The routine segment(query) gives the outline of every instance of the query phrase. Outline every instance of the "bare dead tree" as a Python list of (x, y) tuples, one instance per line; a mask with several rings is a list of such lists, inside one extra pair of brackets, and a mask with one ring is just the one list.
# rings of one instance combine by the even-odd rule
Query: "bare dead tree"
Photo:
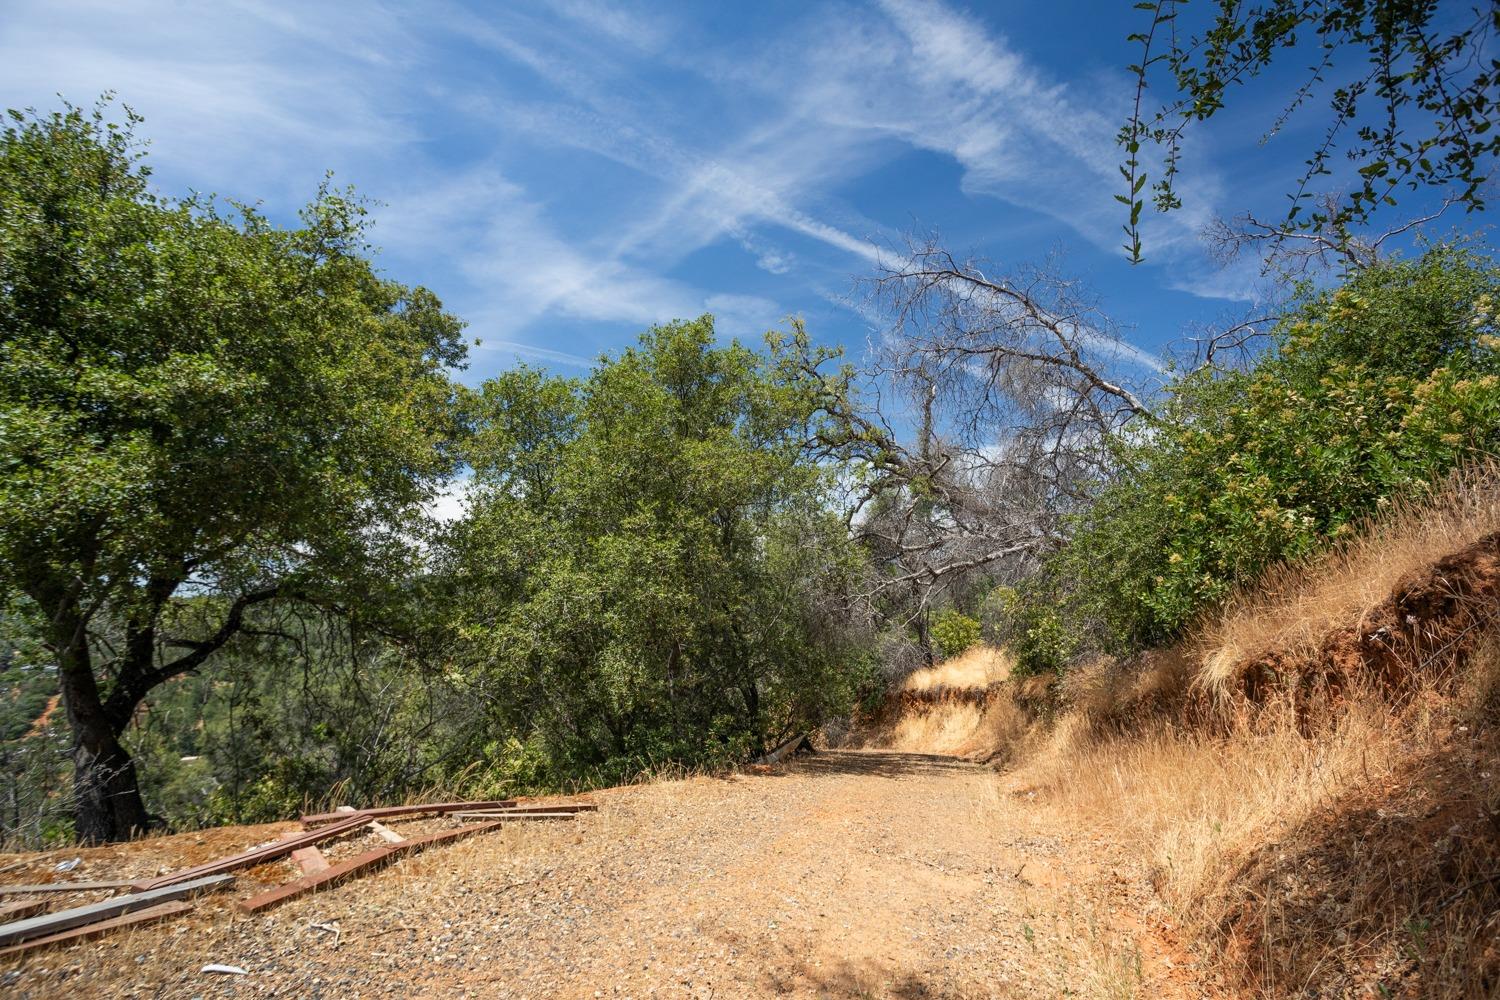
[(1245, 369), (1251, 365), (1268, 344), (1271, 331), (1278, 319), (1276, 315), (1261, 315), (1231, 321), (1224, 325), (1203, 327), (1199, 332), (1185, 337), (1181, 347), (1174, 348), (1171, 353), (1180, 361), (1179, 372), (1193, 372), (1207, 368), (1220, 371)]
[(1226, 266), (1250, 252), (1260, 258), (1262, 274), (1276, 273), (1288, 277), (1301, 276), (1314, 269), (1331, 269), (1349, 272), (1365, 269), (1381, 262), (1386, 242), (1437, 220), (1459, 199), (1454, 195), (1446, 196), (1436, 209), (1379, 232), (1359, 232), (1341, 219), (1337, 209), (1343, 200), (1340, 194), (1325, 194), (1321, 200), (1320, 223), (1312, 227), (1300, 226), (1287, 221), (1267, 222), (1247, 213), (1230, 220), (1218, 219), (1206, 227), (1203, 235), (1213, 257)]
[(1152, 419), (1152, 385), (1117, 373), (1131, 366), (1151, 368), (1151, 360), (1130, 346), (1077, 285), (1048, 268), (996, 277), (981, 260), (956, 258), (933, 237), (912, 241), (868, 282), (871, 296), (890, 324), (870, 374), (910, 406), (919, 425), (913, 446), (898, 444), (887, 413), (866, 418), (865, 428), (882, 428), (881, 463), (854, 526), (883, 569), (875, 587), (911, 616), (923, 613), (937, 594), (964, 586), (978, 576), (1019, 578), (1062, 539), (1063, 519), (1114, 473), (1118, 437), (1132, 424)]
[[(1211, 256), (1224, 267), (1248, 256), (1258, 261), (1261, 275), (1275, 275), (1281, 285), (1320, 270), (1348, 274), (1380, 264), (1387, 257), (1389, 242), (1439, 219), (1459, 200), (1454, 196), (1446, 197), (1437, 208), (1381, 231), (1356, 230), (1339, 218), (1340, 193), (1322, 195), (1320, 216), (1324, 220), (1316, 226), (1296, 226), (1284, 221), (1273, 224), (1246, 213), (1231, 220), (1219, 218), (1204, 228), (1202, 235)], [(1252, 361), (1267, 346), (1267, 339), (1281, 309), (1259, 309), (1260, 315), (1249, 315), (1186, 338), (1187, 349), (1173, 352), (1183, 360), (1186, 372), (1208, 367), (1219, 369), (1240, 367)]]

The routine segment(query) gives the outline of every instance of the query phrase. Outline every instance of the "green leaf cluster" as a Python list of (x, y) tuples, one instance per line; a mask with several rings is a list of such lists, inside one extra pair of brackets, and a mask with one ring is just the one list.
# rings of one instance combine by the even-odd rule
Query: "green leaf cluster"
[(152, 576), (176, 580), (211, 567), (227, 576), (274, 578), (319, 556), (346, 567), (369, 553), (381, 526), (399, 523), (452, 464), (449, 366), (462, 362), (460, 327), (429, 292), (379, 278), (367, 257), (361, 203), (325, 186), (292, 230), (274, 226), (252, 206), (233, 206), (230, 215), (209, 197), (169, 200), (152, 193), (130, 129), (72, 108), (43, 118), (15, 112), (0, 139), (0, 581), (49, 606), (76, 586), (88, 601), (138, 601), (141, 581)]
[(587, 380), (563, 380), (522, 368), (485, 383), (473, 399), (475, 430), (469, 453), (475, 480), (468, 513), (441, 545), (446, 606), (455, 609), (453, 660), (484, 683), (500, 730), (517, 734), (510, 755), (532, 784), (619, 780), (667, 763), (705, 765), (742, 757), (795, 728), (813, 726), (849, 703), (851, 647), (843, 597), (861, 565), (828, 499), (833, 473), (812, 458), (825, 383), (815, 371), (834, 356), (813, 348), (801, 328), (771, 338), (764, 352), (716, 340), (711, 317), (653, 328), (617, 358), (603, 358)]
[[(1393, 496), (1432, 481), (1471, 455), (1494, 450), (1500, 442), (1500, 345), (1494, 315), (1500, 299), (1500, 272), (1487, 260), (1463, 249), (1439, 246), (1418, 259), (1364, 269), (1335, 289), (1309, 290), (1275, 329), (1273, 349), (1248, 371), (1197, 370), (1178, 378), (1157, 418), (1121, 446), (1122, 475), (1074, 522), (1069, 543), (1027, 587), (1020, 629), (1044, 632), (1060, 609), (1076, 645), (1126, 650), (1170, 640), (1199, 614), (1276, 562), (1301, 557), (1348, 535)], [(1055, 656), (1037, 651), (1038, 665), (1055, 666)]]
[(955, 609), (948, 608), (941, 611), (933, 617), (931, 628), (931, 637), (944, 657), (955, 657), (981, 641), (981, 623), (977, 618), (971, 617)]

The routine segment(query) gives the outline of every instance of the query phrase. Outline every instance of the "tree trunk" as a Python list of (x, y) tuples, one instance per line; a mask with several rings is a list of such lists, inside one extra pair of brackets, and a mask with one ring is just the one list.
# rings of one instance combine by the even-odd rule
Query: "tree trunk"
[(75, 615), (61, 615), (55, 623), (54, 648), (58, 659), (60, 687), (73, 735), (75, 834), (84, 844), (123, 840), (144, 831), (149, 822), (139, 788), (133, 760), (119, 741), (119, 733), (104, 709), (93, 672), (85, 628)]
[(760, 708), (760, 699), (757, 682), (754, 677), (750, 677), (741, 687), (741, 693), (745, 703), (748, 723), (762, 754), (766, 751), (766, 735), (763, 729)]
[(935, 655), (929, 625), (929, 611), (924, 608), (916, 619), (919, 642), (925, 659), (925, 666), (929, 669), (935, 666)]

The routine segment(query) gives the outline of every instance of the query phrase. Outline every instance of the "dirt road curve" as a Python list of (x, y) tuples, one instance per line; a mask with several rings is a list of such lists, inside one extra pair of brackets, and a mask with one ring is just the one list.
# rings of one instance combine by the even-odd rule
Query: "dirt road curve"
[[(774, 774), (695, 779), (600, 793), (601, 812), (574, 823), (513, 828), (405, 861), (384, 873), (281, 908), (265, 918), (234, 918), (225, 907), (196, 926), (147, 930), (93, 953), (53, 953), (52, 970), (74, 965), (65, 992), (184, 996), (746, 997), (751, 996), (991, 997), (1172, 995), (1180, 987), (1155, 933), (1139, 915), (1146, 897), (1131, 874), (1113, 868), (1095, 846), (1044, 828), (992, 770), (953, 759), (907, 752), (824, 752)], [(197, 972), (207, 961), (243, 966), (249, 975), (224, 979)], [(29, 972), (16, 986), (43, 997), (49, 980)]]

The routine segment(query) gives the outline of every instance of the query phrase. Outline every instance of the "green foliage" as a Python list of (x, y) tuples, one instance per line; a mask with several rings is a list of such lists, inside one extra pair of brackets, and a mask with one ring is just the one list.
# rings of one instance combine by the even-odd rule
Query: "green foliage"
[(846, 709), (851, 697), (840, 597), (859, 564), (826, 500), (831, 478), (806, 453), (824, 385), (809, 371), (830, 357), (812, 350), (800, 328), (758, 353), (736, 343), (715, 347), (711, 317), (655, 328), (617, 359), (606, 359), (582, 382), (553, 379), (522, 368), (484, 384), (474, 402), (478, 428), (470, 451), (476, 483), (469, 517), (453, 529), (442, 547), (445, 585), (455, 605), (456, 656), (488, 692), (499, 730), (518, 734), (504, 754), (516, 781), (619, 780), (668, 762), (706, 764), (741, 759), (764, 741)]
[(1274, 350), (1247, 372), (1197, 371), (1179, 379), (1158, 419), (1122, 449), (1125, 474), (1077, 521), (1071, 542), (1048, 569), (1053, 586), (1038, 586), (1028, 620), (1043, 628), (1050, 609), (1066, 603), (1066, 616), (1081, 634), (1093, 630), (1102, 645), (1122, 650), (1159, 642), (1177, 634), (1194, 616), (1277, 561), (1295, 558), (1344, 536), (1394, 494), (1433, 480), (1466, 457), (1500, 445), (1500, 342), (1495, 335), (1495, 309), (1500, 300), (1500, 270), (1462, 249), (1438, 248), (1415, 261), (1365, 269), (1336, 289), (1306, 292), (1303, 301), (1276, 328)]
[(428, 494), (424, 481), (449, 469), (452, 386), (444, 369), (463, 359), (458, 325), (428, 292), (378, 278), (364, 254), (363, 208), (347, 195), (324, 188), (293, 231), (276, 228), (249, 205), (226, 215), (208, 198), (169, 201), (151, 193), (131, 132), (71, 109), (40, 119), (14, 112), (0, 142), (0, 555), (0, 582), (36, 591), (52, 580), (84, 582), (86, 600), (138, 601), (144, 575), (184, 576), (183, 564), (236, 577), (263, 576), (306, 562), (286, 550), (294, 544), (339, 563), (364, 554), (363, 529), (398, 523)]
[[(1500, 79), (1500, 60), (1484, 51), (1487, 40), (1500, 26), (1500, 7), (1481, 4), (1460, 12), (1426, 0), (1369, 3), (1362, 0), (1277, 0), (1251, 5), (1225, 0), (1201, 6), (1207, 15), (1194, 26), (1185, 18), (1201, 8), (1178, 0), (1145, 0), (1134, 5), (1151, 17), (1147, 30), (1128, 36), (1142, 48), (1139, 61), (1128, 69), (1136, 78), (1134, 109), (1117, 137), (1126, 157), (1120, 169), (1127, 191), (1115, 198), (1128, 208), (1126, 251), (1136, 263), (1141, 259), (1140, 221), (1148, 178), (1141, 149), (1149, 143), (1162, 151), (1162, 170), (1151, 184), (1150, 199), (1160, 213), (1182, 208), (1177, 185), (1181, 140), (1188, 127), (1224, 111), (1230, 91), (1291, 60), (1313, 66), (1308, 77), (1286, 96), (1275, 120), (1267, 123), (1266, 136), (1278, 133), (1315, 93), (1328, 96), (1328, 113), (1307, 158), (1305, 173), (1290, 192), (1287, 231), (1312, 228), (1345, 239), (1351, 226), (1366, 223), (1376, 209), (1394, 205), (1400, 189), (1446, 188), (1448, 196), (1472, 210), (1485, 208), (1484, 188), (1500, 146), (1494, 90)], [(1354, 167), (1347, 196), (1328, 209), (1309, 211), (1317, 178), (1331, 176), (1338, 161), (1347, 159)], [(1150, 82), (1160, 73), (1168, 100), (1154, 115), (1142, 106)]]
[(933, 618), (931, 626), (931, 636), (944, 657), (956, 656), (978, 643), (981, 638), (981, 624), (978, 619), (965, 615), (955, 609), (949, 608), (941, 611)]
[(406, 287), (376, 275), (364, 237), (364, 208), (349, 195), (324, 186), (293, 229), (275, 227), (251, 205), (222, 206), (209, 198), (168, 199), (152, 192), (130, 114), (122, 126), (71, 107), (46, 117), (13, 111), (0, 138), (0, 597), (23, 593), (38, 612), (30, 619), (57, 659), (60, 687), (76, 729), (75, 765), (81, 835), (91, 839), (124, 836), (145, 820), (120, 738), (141, 699), (160, 683), (201, 666), (242, 628), (247, 610), (269, 601), (295, 598), (373, 607), (409, 572), (421, 504), (454, 466), (455, 388), (448, 371), (463, 360), (460, 326), (425, 289)]
[(0, 745), (19, 740), (34, 728), (46, 712), (57, 691), (56, 670), (47, 661), (45, 653), (28, 636), (18, 614), (0, 611)]
[(1008, 649), (1013, 656), (1012, 676), (1024, 676), (1046, 672), (1060, 672), (1084, 642), (1079, 622), (1066, 615), (1056, 599), (1059, 588), (1049, 573), (1050, 567), (1044, 567), (1042, 571), (1015, 587), (996, 587), (987, 597), (982, 611), (984, 624), (993, 642)]
[[(657, 328), (583, 380), (556, 379), (523, 367), (464, 391), (450, 377), (464, 356), (459, 324), (430, 293), (379, 277), (364, 237), (364, 206), (325, 185), (292, 229), (274, 226), (254, 207), (154, 193), (129, 112), (118, 125), (99, 110), (12, 114), (0, 140), (0, 585), (6, 642), (0, 649), (0, 759), (12, 788), (2, 829), (32, 843), (56, 833), (57, 805), (74, 805), (84, 839), (125, 837), (155, 817), (173, 827), (273, 819), (338, 797), (368, 803), (422, 792), (493, 794), (624, 780), (666, 765), (739, 761), (768, 742), (842, 712), (875, 686), (848, 595), (865, 567), (831, 501), (836, 474), (822, 424), (850, 377), (797, 326), (761, 351), (716, 343), (711, 318)], [(475, 473), (469, 516), (438, 533), (420, 509), (462, 459)], [(32, 724), (59, 691), (68, 709), (42, 730)]]

